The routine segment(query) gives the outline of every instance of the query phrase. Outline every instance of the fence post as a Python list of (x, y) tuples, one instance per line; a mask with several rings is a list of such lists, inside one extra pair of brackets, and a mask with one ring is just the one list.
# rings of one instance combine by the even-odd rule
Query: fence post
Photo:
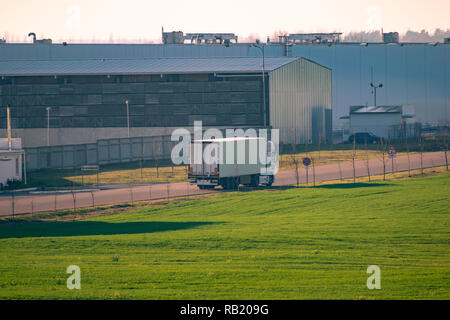
[(92, 202), (92, 206), (94, 210), (95, 208), (95, 201), (93, 192), (91, 189), (90, 194), (91, 192)]
[(76, 196), (73, 190), (71, 190), (71, 192), (73, 199), (73, 210), (75, 213), (76, 209)]
[(133, 205), (133, 199), (134, 201), (133, 197), (133, 193), (132, 186), (130, 183), (129, 187), (131, 200), (131, 205)]
[(354, 131), (353, 134), (353, 146), (352, 157), (353, 175), (353, 183), (356, 183), (356, 171), (355, 166), (356, 148), (356, 139)]
[(14, 220), (15, 216), (15, 197), (14, 188), (12, 191), (12, 197), (11, 195), (12, 204), (11, 202), (12, 208), (12, 216)]
[(392, 168), (391, 173), (394, 174), (394, 158), (395, 157), (391, 156), (391, 162)]
[(168, 205), (170, 202), (170, 185), (168, 179), (167, 181), (167, 193)]
[(313, 185), (315, 188), (316, 184), (315, 171), (315, 157), (314, 160), (311, 156), (312, 167), (313, 171)]
[(152, 183), (150, 183), (149, 186), (149, 200), (151, 200), (152, 196)]

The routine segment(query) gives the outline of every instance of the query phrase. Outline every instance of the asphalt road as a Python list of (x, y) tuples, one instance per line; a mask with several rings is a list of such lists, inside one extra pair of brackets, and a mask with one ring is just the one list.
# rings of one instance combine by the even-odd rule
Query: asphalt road
[[(0, 215), (11, 215), (14, 209), (14, 214), (49, 211), (67, 209), (87, 207), (93, 206), (118, 204), (127, 202), (178, 197), (183, 197), (214, 192), (223, 192), (220, 187), (213, 190), (201, 190), (195, 185), (191, 185), (187, 182), (178, 182), (180, 183), (136, 185), (131, 188), (129, 186), (94, 189), (77, 190), (72, 192), (68, 190), (54, 191), (39, 191), (24, 193), (18, 193), (13, 196), (7, 193), (0, 195)], [(353, 178), (353, 169), (352, 162), (340, 162), (340, 163), (318, 166), (309, 169), (308, 182), (312, 185), (314, 177), (316, 182)], [(445, 152), (429, 152), (423, 154), (423, 167), (431, 167), (445, 165)], [(276, 176), (274, 187), (297, 184), (295, 170), (282, 170)], [(381, 158), (369, 160), (370, 175), (376, 175), (383, 174), (383, 162)], [(408, 171), (408, 156), (402, 156), (394, 159), (394, 172)], [(355, 161), (356, 177), (368, 177), (367, 161)], [(411, 169), (420, 169), (421, 165), (420, 154), (410, 155), (409, 163)], [(306, 171), (303, 167), (299, 171), (300, 183), (306, 183)], [(391, 159), (386, 158), (385, 162), (387, 174), (392, 172), (392, 164)]]

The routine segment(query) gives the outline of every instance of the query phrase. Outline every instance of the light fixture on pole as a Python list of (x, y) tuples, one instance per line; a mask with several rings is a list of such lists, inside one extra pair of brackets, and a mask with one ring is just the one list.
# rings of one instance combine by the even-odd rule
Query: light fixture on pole
[(46, 107), (47, 115), (47, 146), (50, 146), (50, 133), (49, 129), (50, 125), (50, 113), (51, 107)]
[(128, 137), (130, 137), (130, 130), (129, 115), (129, 101), (127, 100), (125, 101), (126, 105), (127, 121), (127, 127), (128, 133)]
[(262, 83), (263, 89), (262, 87), (263, 95), (263, 119), (264, 127), (267, 127), (267, 118), (266, 103), (266, 99), (265, 76), (265, 49), (264, 51), (265, 46), (263, 45), (258, 45), (259, 41), (258, 41), (254, 44), (250, 44), (250, 47), (254, 47), (259, 49), (262, 53)]
[(383, 84), (382, 83), (376, 84), (375, 84), (371, 82), (370, 85), (373, 89), (374, 97), (374, 106), (378, 105), (376, 103), (376, 92), (377, 88), (382, 88), (383, 86)]

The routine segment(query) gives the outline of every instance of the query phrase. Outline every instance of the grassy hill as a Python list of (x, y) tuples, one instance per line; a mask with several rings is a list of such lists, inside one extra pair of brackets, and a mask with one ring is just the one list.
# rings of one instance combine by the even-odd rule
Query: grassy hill
[[(155, 206), (135, 211), (71, 222), (51, 222), (1, 223), (0, 228), (0, 299), (70, 299), (74, 298), (91, 299), (450, 299), (450, 199), (450, 174), (431, 177), (399, 180), (383, 183), (340, 184), (250, 192), (237, 192), (209, 199), (195, 200), (162, 206)], [(67, 290), (66, 285), (66, 267), (77, 264), (81, 269), (81, 290)], [(369, 290), (366, 286), (368, 265), (378, 265), (381, 269), (381, 290)]]

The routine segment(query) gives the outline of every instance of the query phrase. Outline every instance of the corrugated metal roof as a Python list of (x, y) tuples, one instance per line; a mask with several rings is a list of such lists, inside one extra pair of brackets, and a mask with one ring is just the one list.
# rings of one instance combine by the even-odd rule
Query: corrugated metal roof
[[(0, 61), (0, 76), (26, 76), (49, 75), (83, 75), (106, 74), (151, 74), (174, 73), (208, 73), (212, 72), (221, 73), (246, 73), (261, 72), (262, 65), (262, 61), (261, 57), (217, 57), (213, 58), (162, 58), (140, 59), (94, 59), (62, 60), (18, 60)], [(269, 71), (273, 70), (300, 58), (286, 57), (267, 57), (265, 60), (265, 70)]]
[(402, 106), (396, 105), (380, 105), (378, 106), (350, 106), (350, 114), (361, 113), (402, 113)]
[[(233, 44), (227, 47), (221, 44), (107, 44), (92, 43), (86, 44), (74, 44), (70, 43), (66, 45), (56, 43), (50, 44), (14, 43), (4, 43), (0, 45), (0, 60), (24, 60), (83, 59), (111, 58), (124, 59), (137, 59), (163, 57), (167, 58), (196, 57), (229, 57), (233, 56), (238, 57), (251, 56), (256, 57), (261, 55), (261, 51), (257, 48), (251, 48), (248, 43), (241, 43)], [(310, 57), (311, 59), (316, 60), (314, 56), (309, 54), (309, 51), (313, 52), (325, 50), (333, 53), (336, 47), (342, 49), (352, 48), (359, 53), (361, 46), (359, 43), (351, 43), (342, 42), (335, 43), (330, 47), (324, 44), (320, 45), (294, 44), (292, 48), (292, 56)], [(285, 48), (283, 44), (271, 43), (264, 45), (265, 56), (285, 56)], [(431, 48), (450, 48), (450, 46), (441, 45), (443, 46), (434, 47), (427, 44), (407, 43), (400, 44), (406, 48), (412, 48), (414, 51), (416, 47)], [(394, 50), (399, 46), (380, 43), (369, 43), (366, 49), (375, 50), (384, 47)]]

